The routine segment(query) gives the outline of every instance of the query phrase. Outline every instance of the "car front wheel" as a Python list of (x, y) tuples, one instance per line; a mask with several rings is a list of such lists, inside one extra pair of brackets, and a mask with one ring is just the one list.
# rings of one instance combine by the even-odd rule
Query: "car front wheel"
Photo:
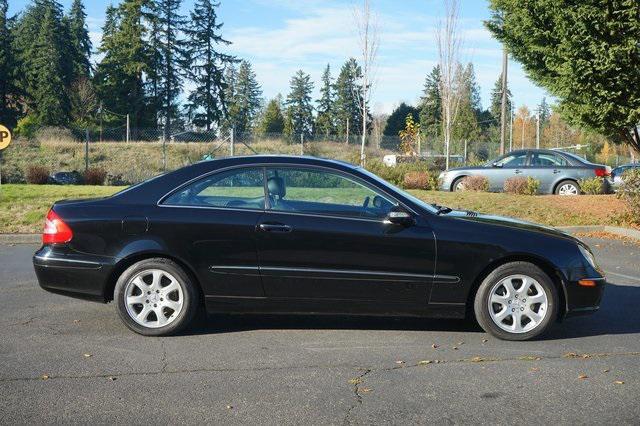
[(528, 340), (536, 337), (546, 332), (551, 326), (557, 316), (558, 308), (558, 293), (555, 285), (548, 275), (538, 267), (528, 262), (512, 262), (498, 267), (483, 280), (476, 294), (474, 309), (477, 321), (485, 331), (501, 339), (508, 340)]
[(114, 297), (119, 315), (127, 327), (140, 334), (150, 336), (161, 336), (175, 334), (187, 327), (194, 317), (199, 307), (199, 294), (190, 278), (181, 267), (171, 260), (163, 258), (153, 258), (140, 261), (127, 268), (119, 278), (115, 286)]

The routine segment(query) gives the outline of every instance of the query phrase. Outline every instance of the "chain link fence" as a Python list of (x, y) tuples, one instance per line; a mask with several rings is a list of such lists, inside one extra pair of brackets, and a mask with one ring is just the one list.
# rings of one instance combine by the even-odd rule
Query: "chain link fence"
[[(236, 132), (229, 130), (205, 131), (177, 130), (166, 137), (161, 129), (130, 129), (122, 127), (90, 129), (49, 127), (39, 129), (28, 137), (18, 136), (13, 144), (3, 152), (2, 165), (2, 182), (13, 183), (25, 182), (28, 169), (33, 166), (43, 167), (50, 173), (76, 171), (81, 174), (88, 169), (103, 169), (106, 173), (106, 183), (116, 185), (133, 184), (166, 171), (173, 170), (198, 161), (229, 156), (267, 154), (306, 155), (334, 159), (356, 163), (360, 163), (361, 136), (356, 134), (347, 135), (303, 134), (258, 134), (254, 132)], [(451, 166), (482, 164), (499, 155), (499, 141), (454, 141), (450, 148)], [(401, 155), (401, 140), (398, 136), (368, 135), (365, 150), (367, 163), (381, 161), (385, 155)], [(421, 158), (443, 167), (445, 150), (442, 140), (423, 136), (417, 143), (416, 150)], [(611, 165), (629, 163), (631, 159), (617, 154)], [(580, 154), (580, 150), (574, 147), (570, 150)]]

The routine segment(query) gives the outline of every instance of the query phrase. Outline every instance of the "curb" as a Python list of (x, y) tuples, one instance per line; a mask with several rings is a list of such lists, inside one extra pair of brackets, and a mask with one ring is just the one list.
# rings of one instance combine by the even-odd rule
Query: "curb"
[(557, 227), (555, 228), (568, 233), (593, 232), (605, 232), (616, 235), (629, 238), (640, 240), (640, 230), (633, 229), (627, 228), (604, 225), (589, 225), (585, 226), (577, 226)]
[(41, 234), (0, 234), (0, 244), (41, 244), (42, 240)]

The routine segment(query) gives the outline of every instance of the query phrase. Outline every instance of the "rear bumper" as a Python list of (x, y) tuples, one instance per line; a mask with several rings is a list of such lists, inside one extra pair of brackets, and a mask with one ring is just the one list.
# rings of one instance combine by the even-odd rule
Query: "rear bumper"
[(63, 246), (44, 246), (33, 255), (33, 264), (40, 287), (48, 291), (73, 297), (102, 302), (106, 302), (105, 288), (114, 267), (113, 259), (88, 255), (71, 250)]

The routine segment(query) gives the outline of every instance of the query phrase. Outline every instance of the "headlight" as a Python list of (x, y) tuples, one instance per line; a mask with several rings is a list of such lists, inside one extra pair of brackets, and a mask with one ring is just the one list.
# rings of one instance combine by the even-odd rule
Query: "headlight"
[(596, 263), (595, 258), (593, 255), (588, 249), (583, 246), (579, 244), (578, 247), (583, 256), (587, 261), (591, 267), (597, 270), (599, 269)]

